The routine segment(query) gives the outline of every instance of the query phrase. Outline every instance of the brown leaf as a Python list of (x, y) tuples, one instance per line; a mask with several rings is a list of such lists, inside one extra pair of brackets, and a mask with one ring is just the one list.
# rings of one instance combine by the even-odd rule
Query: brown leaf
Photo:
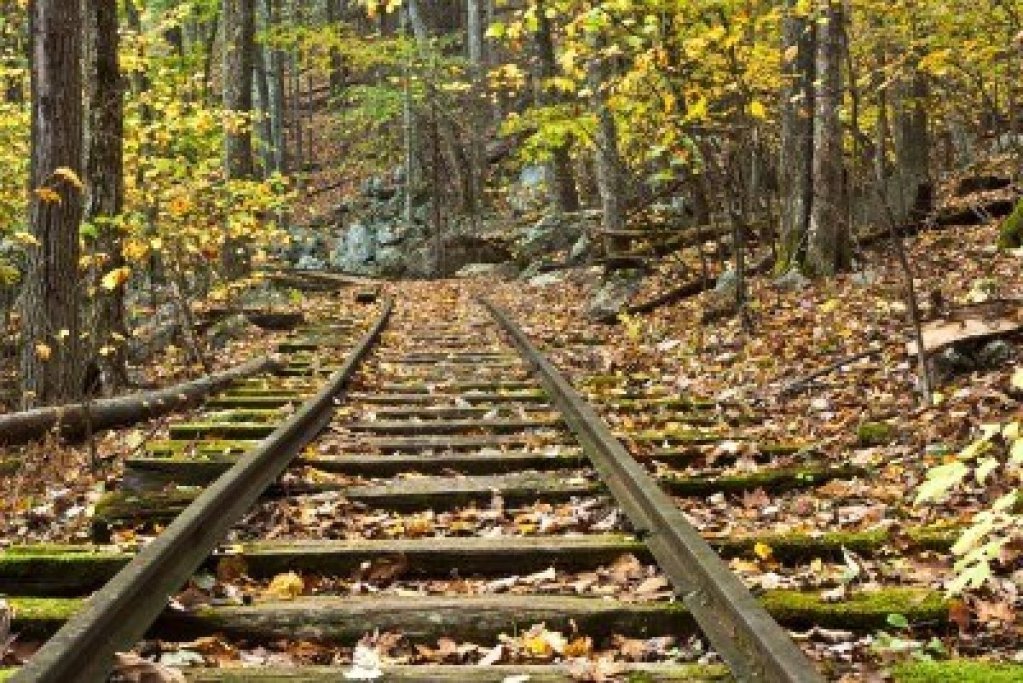
[(949, 606), (949, 621), (957, 625), (961, 633), (968, 630), (971, 620), (970, 609), (963, 600), (952, 600)]
[(216, 576), (218, 581), (222, 583), (232, 583), (236, 582), (247, 574), (247, 565), (243, 556), (235, 554), (222, 557), (218, 560), (216, 568)]
[(134, 683), (185, 683), (186, 679), (180, 671), (144, 659), (132, 653), (116, 653), (113, 673), (118, 680)]

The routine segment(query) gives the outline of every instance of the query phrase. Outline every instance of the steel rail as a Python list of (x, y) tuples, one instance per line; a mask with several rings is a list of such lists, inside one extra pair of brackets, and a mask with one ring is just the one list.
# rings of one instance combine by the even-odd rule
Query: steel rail
[(209, 555), (234, 523), (256, 502), (264, 490), (278, 478), (301, 448), (318, 435), (331, 419), (335, 400), (379, 337), (389, 319), (394, 302), (387, 300), (378, 319), (348, 356), (343, 366), (332, 375), (325, 386), (256, 447), (241, 457), (238, 463), (200, 494), (156, 539), (147, 545), (30, 659), (12, 678), (13, 682), (92, 683), (105, 680), (112, 668), (114, 653), (132, 648), (167, 606), (168, 597), (181, 587)]
[(509, 335), (519, 352), (535, 370), (554, 403), (577, 438), (604, 482), (708, 639), (730, 668), (737, 681), (821, 683), (825, 680), (784, 629), (773, 619), (684, 516), (674, 502), (625, 449), (598, 415), (536, 347), (503, 309), (486, 299), (480, 300)]

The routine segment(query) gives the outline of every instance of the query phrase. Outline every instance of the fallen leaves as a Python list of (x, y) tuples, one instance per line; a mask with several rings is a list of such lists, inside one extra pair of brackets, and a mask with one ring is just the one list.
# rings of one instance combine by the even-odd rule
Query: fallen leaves
[(263, 592), (263, 597), (269, 599), (288, 600), (292, 600), (302, 595), (305, 590), (305, 582), (302, 577), (294, 572), (289, 572), (276, 575), (267, 587)]

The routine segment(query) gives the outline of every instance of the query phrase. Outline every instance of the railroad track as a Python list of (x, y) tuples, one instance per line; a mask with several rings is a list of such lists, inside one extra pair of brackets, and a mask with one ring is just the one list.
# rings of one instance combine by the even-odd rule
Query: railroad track
[[(210, 401), (208, 418), (172, 426), (169, 438), (126, 464), (125, 488), (97, 507), (97, 540), (162, 532), (135, 555), (107, 550), (23, 549), (0, 564), (0, 590), (17, 596), (15, 630), (50, 639), (13, 679), (28, 681), (102, 681), (116, 652), (129, 650), (143, 637), (154, 639), (147, 652), (192, 653), (198, 661), (260, 662), (261, 669), (197, 666), (184, 670), (190, 680), (334, 680), (377, 661), (361, 661), (393, 633), (399, 664), (383, 666), (384, 680), (564, 681), (594, 679), (810, 681), (824, 680), (784, 628), (819, 624), (822, 602), (817, 595), (782, 590), (755, 598), (717, 554), (749, 551), (750, 538), (711, 545), (688, 523), (669, 494), (684, 495), (687, 484), (651, 477), (502, 309), (488, 303), (459, 300), (441, 314), (385, 303), (374, 320), (344, 320), (288, 343), (283, 350), (301, 355), (275, 384), (249, 383)], [(646, 643), (649, 649), (630, 658), (652, 662), (600, 662), (601, 653), (615, 653), (610, 643)], [(860, 611), (863, 629), (883, 622), (891, 607), (877, 604)], [(589, 660), (592, 671), (541, 662), (574, 655)], [(689, 637), (704, 638), (726, 667), (695, 645), (679, 647)], [(485, 667), (442, 663), (488, 661), (514, 661)], [(102, 586), (84, 606), (78, 597)], [(171, 594), (185, 610), (166, 606)]]

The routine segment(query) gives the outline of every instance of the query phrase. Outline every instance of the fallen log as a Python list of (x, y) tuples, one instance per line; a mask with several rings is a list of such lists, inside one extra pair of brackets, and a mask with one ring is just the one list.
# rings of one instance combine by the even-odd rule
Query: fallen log
[(39, 408), (22, 412), (0, 415), (0, 444), (22, 444), (42, 436), (55, 429), (62, 437), (70, 439), (83, 438), (88, 432), (132, 424), (194, 405), (210, 394), (223, 389), (235, 381), (277, 369), (281, 364), (276, 357), (261, 357), (227, 370), (163, 389), (85, 403)]

